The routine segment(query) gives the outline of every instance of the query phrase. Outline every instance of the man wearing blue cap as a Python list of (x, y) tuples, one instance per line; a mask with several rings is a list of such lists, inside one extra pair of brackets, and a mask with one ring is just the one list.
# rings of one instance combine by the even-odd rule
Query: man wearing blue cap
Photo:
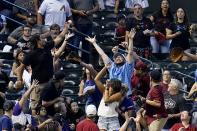
[(124, 55), (118, 52), (115, 53), (113, 59), (115, 60), (113, 61), (111, 60), (98, 45), (96, 42), (95, 36), (94, 38), (91, 38), (89, 37), (85, 39), (90, 42), (95, 48), (102, 58), (103, 62), (104, 60), (105, 65), (111, 65), (109, 66), (108, 67), (109, 75), (110, 79), (115, 78), (116, 78), (120, 80), (125, 84), (127, 85), (129, 89), (127, 94), (128, 96), (131, 95), (131, 82), (130, 82), (132, 74), (133, 74), (134, 65), (133, 54), (133, 38), (135, 35), (135, 30), (132, 30), (129, 35), (129, 42), (128, 53), (126, 59)]
[(98, 45), (96, 42), (95, 36), (94, 38), (91, 38), (89, 37), (85, 39), (90, 42), (95, 48), (102, 58), (102, 59), (104, 62), (108, 67), (109, 75), (110, 79), (111, 79), (115, 78), (121, 80), (121, 82), (128, 86), (128, 90), (127, 94), (128, 95), (124, 97), (125, 102), (123, 106), (128, 106), (126, 107), (133, 106), (131, 100), (127, 96), (129, 96), (131, 96), (131, 78), (133, 73), (134, 67), (133, 50), (133, 38), (135, 35), (135, 30), (131, 30), (131, 31), (128, 37), (129, 37), (129, 41), (128, 52), (126, 59), (124, 55), (118, 52), (114, 52), (114, 58), (113, 56), (114, 61), (111, 60)]

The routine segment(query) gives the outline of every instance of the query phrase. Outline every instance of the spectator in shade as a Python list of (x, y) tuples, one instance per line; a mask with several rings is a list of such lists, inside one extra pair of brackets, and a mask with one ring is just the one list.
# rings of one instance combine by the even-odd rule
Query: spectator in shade
[(70, 126), (72, 130), (76, 130), (77, 124), (85, 118), (85, 114), (84, 112), (79, 106), (77, 102), (78, 101), (72, 101), (69, 106), (67, 113), (68, 121)]
[(16, 49), (14, 52), (14, 54), (15, 62), (13, 63), (12, 70), (13, 75), (15, 75), (16, 77), (17, 73), (17, 69), (20, 65), (21, 63), (24, 59), (24, 55), (25, 55), (24, 51), (20, 49)]
[(128, 35), (132, 28), (133, 30), (133, 27), (136, 31), (136, 33), (133, 39), (133, 41), (134, 51), (140, 56), (148, 59), (149, 58), (151, 57), (151, 51), (150, 36), (154, 35), (152, 22), (147, 18), (143, 16), (143, 9), (141, 5), (139, 4), (135, 4), (134, 7), (134, 17), (130, 18), (127, 19), (126, 24), (126, 31), (125, 40), (128, 44)]
[(67, 116), (67, 108), (64, 102), (60, 101), (56, 103), (55, 104), (54, 106), (56, 114), (53, 116), (53, 120), (58, 121), (59, 125), (60, 123), (61, 131), (70, 131), (72, 129), (72, 125), (69, 125), (68, 120), (66, 114)]
[(171, 80), (171, 74), (169, 70), (164, 70), (162, 75), (163, 75), (161, 84), (163, 87), (163, 93), (165, 94), (166, 93), (168, 89), (168, 85), (170, 84)]
[(173, 21), (173, 15), (170, 9), (170, 4), (168, 0), (162, 0), (161, 3), (160, 8), (161, 9), (155, 12), (151, 15), (150, 19), (154, 24), (154, 30), (155, 36), (152, 36), (151, 39), (151, 44), (153, 49), (152, 50), (153, 55), (157, 56), (155, 55), (158, 55), (154, 53), (169, 53), (170, 41), (168, 40), (166, 40), (166, 30)]
[(102, 98), (102, 95), (98, 88), (97, 88), (95, 84), (94, 79), (98, 72), (97, 72), (91, 64), (87, 64), (81, 60), (81, 58), (77, 55), (73, 53), (70, 53), (67, 58), (67, 60), (78, 62), (83, 66), (83, 69), (81, 81), (79, 85), (79, 91), (78, 93), (79, 97), (83, 96), (87, 96), (86, 105), (86, 106), (90, 104), (92, 104), (96, 106), (97, 107), (99, 106), (101, 98)]
[(106, 65), (98, 74), (95, 78), (95, 82), (100, 91), (103, 93), (103, 97), (101, 100), (98, 110), (98, 114), (99, 118), (98, 122), (98, 126), (100, 130), (105, 131), (112, 130), (116, 130), (120, 128), (120, 125), (118, 119), (118, 114), (116, 110), (117, 107), (118, 109), (119, 102), (126, 92), (124, 87), (122, 85), (120, 80), (116, 79), (111, 79), (106, 81), (106, 86), (103, 85), (100, 80), (102, 76), (106, 73), (107, 69)]
[(117, 111), (119, 115), (119, 119), (120, 125), (124, 126), (124, 125), (126, 121), (127, 125), (126, 127), (125, 127), (127, 131), (131, 131), (133, 127), (133, 123), (130, 122), (128, 123), (127, 124), (128, 120), (127, 120), (129, 116), (134, 116), (135, 111), (134, 104), (132, 101), (126, 98), (125, 98), (127, 94), (126, 93), (128, 89), (129, 88), (124, 85), (122, 85), (122, 88), (125, 88), (125, 94), (123, 94), (123, 96), (120, 101), (119, 104), (118, 108), (116, 108), (116, 112)]
[(162, 79), (162, 75), (160, 70), (154, 70), (150, 72), (150, 89), (146, 98), (141, 97), (141, 100), (144, 101), (145, 105), (146, 112), (145, 117), (148, 127), (149, 130), (152, 131), (161, 131), (161, 130), (165, 124), (167, 120), (167, 113), (165, 109), (164, 98), (162, 91), (163, 88), (162, 87), (160, 84), (160, 83)]
[(169, 130), (174, 124), (179, 122), (179, 120), (180, 112), (184, 110), (186, 106), (185, 104), (186, 102), (185, 97), (184, 99), (183, 94), (180, 94), (179, 89), (182, 88), (182, 84), (179, 80), (175, 79), (171, 79), (171, 82), (169, 83), (167, 92), (164, 95), (164, 97), (165, 107), (168, 114), (168, 119), (164, 127), (163, 126), (164, 131), (167, 130)]
[(19, 101), (14, 107), (13, 111), (12, 120), (13, 124), (18, 123), (23, 126), (25, 126), (29, 124), (33, 127), (32, 128), (36, 129), (37, 127), (37, 125), (35, 119), (29, 114), (25, 114), (24, 112), (25, 108), (25, 104), (27, 101), (33, 89), (38, 87), (38, 81), (34, 80), (33, 80), (32, 84), (22, 97)]
[(135, 68), (135, 70), (131, 80), (132, 88), (132, 98), (134, 98), (138, 95), (142, 95), (140, 96), (146, 97), (149, 91), (150, 87), (150, 77), (148, 73), (148, 69), (147, 65), (140, 60), (139, 59), (136, 63)]
[(197, 128), (190, 124), (191, 114), (187, 111), (182, 111), (181, 113), (180, 120), (181, 118), (181, 123), (178, 123), (174, 124), (170, 130), (171, 131), (197, 131)]
[[(41, 25), (37, 25), (36, 22), (36, 16), (34, 15), (29, 15), (28, 17), (27, 15), (26, 24), (26, 25), (30, 26), (32, 28), (31, 35), (38, 34), (43, 34), (47, 32), (48, 30), (49, 29), (45, 26)], [(23, 26), (20, 26), (17, 28), (12, 32), (11, 33), (8, 37), (8, 43), (13, 44), (11, 45), (15, 45), (19, 42), (17, 40), (21, 38), (23, 34)]]
[[(50, 120), (48, 119), (50, 118), (47, 114), (46, 108), (44, 106), (40, 106), (38, 107), (37, 108), (37, 114), (35, 118), (36, 121), (38, 125), (39, 125), (43, 124), (46, 120)], [(41, 130), (41, 131), (45, 131), (46, 129), (46, 124)]]
[[(170, 47), (171, 51), (174, 48), (178, 48), (176, 47), (182, 48), (183, 51), (186, 51), (186, 49), (189, 53), (190, 51), (190, 45), (189, 41), (191, 33), (190, 35), (190, 27), (188, 19), (186, 12), (183, 8), (179, 8), (176, 10), (175, 23), (173, 23), (168, 27), (166, 29), (166, 38), (168, 39), (172, 39), (172, 41)], [(187, 56), (183, 55), (182, 60), (188, 60), (189, 58)]]
[(42, 92), (40, 97), (41, 97), (42, 106), (46, 107), (47, 113), (49, 116), (53, 116), (56, 113), (54, 108), (54, 104), (60, 101), (64, 101), (65, 100), (61, 97), (60, 96), (63, 89), (64, 83), (64, 81), (65, 75), (63, 71), (57, 71), (56, 73), (55, 71), (54, 78), (51, 80), (50, 80), (44, 88)]
[(17, 80), (18, 82), (22, 82), (22, 74), (25, 67), (31, 65), (32, 71), (32, 75), (31, 79), (37, 79), (39, 82), (39, 86), (37, 90), (33, 90), (31, 96), (31, 106), (32, 112), (35, 116), (35, 109), (37, 105), (40, 98), (40, 95), (42, 91), (47, 83), (53, 76), (53, 58), (51, 53), (51, 49), (56, 45), (57, 45), (62, 41), (64, 37), (67, 32), (68, 28), (68, 24), (65, 24), (65, 27), (63, 31), (52, 41), (46, 42), (46, 44), (45, 44), (44, 40), (39, 37), (41, 36), (37, 34), (33, 36), (32, 36), (30, 41), (31, 43), (31, 51), (25, 56), (23, 61), (21, 65), (18, 68), (18, 75)]
[(125, 41), (126, 27), (126, 16), (123, 14), (121, 14), (117, 16), (117, 19), (118, 25), (115, 30), (115, 36), (114, 36), (116, 41), (117, 41), (118, 46), (120, 44), (122, 44), (120, 43)]
[(63, 30), (64, 26), (64, 23), (69, 20), (70, 20), (72, 15), (69, 3), (68, 4), (67, 0), (44, 0), (39, 8), (37, 16), (37, 23), (39, 24), (43, 24), (47, 26), (51, 26), (53, 24), (57, 24), (59, 25), (61, 30)]
[(99, 106), (102, 96), (101, 92), (99, 90), (94, 81), (94, 79), (97, 74), (97, 72), (91, 64), (87, 64), (82, 61), (80, 61), (80, 64), (85, 67), (84, 76), (79, 86), (80, 86), (79, 92), (79, 96), (83, 95), (87, 95), (86, 106), (90, 104), (92, 104), (96, 106), (97, 107)]
[[(97, 0), (69, 0), (70, 5), (72, 13), (73, 13), (74, 26), (78, 31), (83, 33), (89, 36), (93, 35), (92, 34), (93, 26), (93, 14), (98, 11), (99, 7), (98, 2)], [(87, 41), (85, 41), (85, 37), (82, 35), (78, 34), (77, 33), (73, 39), (73, 45), (79, 47), (80, 41), (82, 42), (82, 49), (84, 49), (88, 51), (91, 51), (91, 48)], [(82, 52), (82, 60), (87, 63), (90, 63), (90, 55)]]
[(18, 39), (16, 44), (18, 45), (16, 46), (25, 51), (31, 50), (29, 49), (30, 47), (30, 41), (29, 41), (31, 36), (32, 28), (31, 26), (25, 25), (23, 28), (23, 33), (22, 37)]
[(131, 94), (131, 82), (130, 82), (132, 74), (133, 74), (134, 65), (133, 50), (133, 39), (135, 35), (135, 30), (132, 30), (129, 35), (128, 38), (129, 38), (128, 53), (126, 59), (124, 55), (118, 52), (118, 48), (113, 48), (112, 50), (114, 54), (113, 58), (114, 62), (110, 59), (107, 55), (99, 46), (96, 42), (95, 36), (94, 38), (91, 38), (89, 37), (85, 39), (90, 42), (95, 48), (101, 57), (105, 65), (111, 64), (110, 65), (109, 67), (108, 65), (109, 77), (111, 79), (115, 78), (121, 80), (122, 82), (123, 83), (128, 86), (128, 90), (127, 95), (130, 96)]
[(13, 129), (12, 121), (11, 118), (13, 113), (14, 103), (12, 101), (8, 100), (7, 99), (3, 105), (4, 113), (4, 115), (0, 117), (0, 130), (3, 131), (12, 131)]
[(97, 125), (96, 124), (97, 109), (96, 109), (95, 105), (91, 105), (91, 104), (87, 106), (86, 109), (86, 119), (85, 119), (81, 121), (77, 124), (76, 131), (99, 131), (99, 129)]

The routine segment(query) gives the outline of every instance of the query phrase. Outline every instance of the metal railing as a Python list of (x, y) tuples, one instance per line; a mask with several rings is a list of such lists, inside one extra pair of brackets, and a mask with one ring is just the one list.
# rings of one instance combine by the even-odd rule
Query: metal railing
[(0, 14), (1, 15), (5, 16), (5, 18), (16, 23), (20, 25), (24, 25), (24, 24), (14, 19), (9, 17), (2, 14)]
[(30, 15), (32, 14), (26, 9), (22, 7), (11, 2), (6, 0), (1, 0), (4, 2), (17, 8), (26, 12)]

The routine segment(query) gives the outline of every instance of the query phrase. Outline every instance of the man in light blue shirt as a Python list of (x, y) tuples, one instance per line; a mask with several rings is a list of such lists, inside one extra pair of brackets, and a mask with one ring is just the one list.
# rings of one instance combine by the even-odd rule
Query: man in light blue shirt
[(95, 36), (94, 38), (91, 38), (89, 37), (85, 39), (90, 42), (95, 48), (102, 58), (103, 62), (104, 60), (105, 65), (110, 64), (110, 67), (108, 68), (110, 79), (115, 78), (116, 78), (122, 81), (122, 83), (126, 84), (127, 85), (129, 90), (128, 90), (127, 94), (128, 96), (131, 95), (131, 78), (133, 73), (134, 67), (133, 50), (133, 38), (135, 35), (135, 30), (131, 30), (130, 34), (128, 35), (129, 39), (128, 48), (128, 53), (125, 59), (124, 55), (118, 52), (118, 47), (113, 48), (112, 50), (114, 54), (114, 58), (113, 56), (114, 62), (109, 58), (99, 46), (96, 42)]

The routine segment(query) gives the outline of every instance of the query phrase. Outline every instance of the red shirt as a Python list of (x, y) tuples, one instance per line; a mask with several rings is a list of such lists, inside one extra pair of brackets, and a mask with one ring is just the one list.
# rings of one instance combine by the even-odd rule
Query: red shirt
[(163, 93), (166, 93), (168, 89), (168, 84), (166, 84), (162, 82), (160, 83), (163, 88)]
[(91, 120), (85, 119), (83, 120), (77, 124), (77, 126), (76, 131), (99, 131), (99, 130), (98, 126)]
[(167, 116), (167, 114), (164, 103), (164, 97), (162, 92), (163, 88), (161, 85), (157, 85), (155, 86), (150, 88), (150, 90), (147, 96), (147, 99), (153, 101), (153, 100), (158, 101), (162, 104), (161, 105), (160, 107), (156, 107), (148, 104), (146, 104), (146, 109), (147, 123), (149, 124), (155, 120), (161, 118), (166, 118)]
[(178, 130), (183, 128), (184, 130), (185, 131), (197, 131), (197, 128), (191, 125), (187, 128), (186, 128), (181, 124), (183, 123), (178, 123), (174, 124), (170, 130), (171, 131), (180, 131)]
[(149, 84), (150, 82), (150, 78), (148, 74), (145, 74), (140, 76), (136, 74), (135, 74), (132, 76), (131, 83), (133, 91), (133, 92), (132, 96), (135, 97), (137, 95), (142, 95), (140, 96), (146, 97), (148, 92), (149, 92), (150, 87)]

